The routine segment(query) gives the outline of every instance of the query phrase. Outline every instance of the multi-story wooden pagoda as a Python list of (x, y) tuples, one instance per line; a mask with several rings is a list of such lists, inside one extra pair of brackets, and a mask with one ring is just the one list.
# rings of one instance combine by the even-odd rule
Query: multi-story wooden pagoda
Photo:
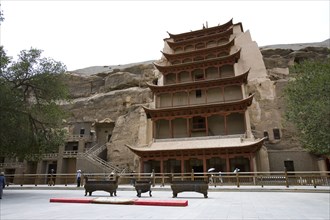
[(257, 171), (258, 152), (263, 144), (263, 139), (255, 139), (252, 135), (249, 116), (247, 109), (252, 104), (253, 94), (246, 94), (246, 86), (250, 68), (241, 58), (241, 47), (235, 44), (236, 37), (244, 33), (241, 23), (235, 24), (231, 20), (225, 24), (180, 34), (169, 34), (169, 38), (164, 39), (163, 58), (154, 64), (161, 74), (157, 83), (148, 85), (154, 95), (154, 108), (144, 107), (147, 119), (151, 120), (152, 138), (146, 146), (128, 147), (140, 157), (140, 172), (147, 172), (153, 171), (164, 173), (170, 172), (179, 173), (190, 172), (192, 168), (196, 172), (206, 172), (210, 167), (218, 171), (229, 172), (237, 168), (246, 172)]

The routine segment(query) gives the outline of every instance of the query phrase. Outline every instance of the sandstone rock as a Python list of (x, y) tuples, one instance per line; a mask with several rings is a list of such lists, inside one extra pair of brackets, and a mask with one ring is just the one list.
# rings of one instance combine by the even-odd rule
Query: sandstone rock
[[(302, 149), (298, 139), (295, 136), (296, 131), (293, 125), (285, 119), (285, 109), (286, 107), (283, 92), (290, 78), (289, 68), (294, 65), (303, 61), (311, 59), (322, 60), (328, 57), (330, 53), (329, 46), (325, 47), (320, 47), (316, 44), (304, 44), (307, 46), (297, 45), (268, 46), (260, 48), (267, 71), (268, 77), (267, 79), (259, 79), (259, 81), (250, 81), (247, 86), (249, 92), (255, 92), (255, 98), (253, 103), (249, 110), (251, 117), (251, 123), (253, 128), (253, 132), (256, 137), (262, 137), (264, 131), (267, 131), (270, 137), (270, 140), (264, 143), (268, 150), (283, 150)], [(281, 130), (281, 140), (274, 140), (273, 130), (277, 128)]]

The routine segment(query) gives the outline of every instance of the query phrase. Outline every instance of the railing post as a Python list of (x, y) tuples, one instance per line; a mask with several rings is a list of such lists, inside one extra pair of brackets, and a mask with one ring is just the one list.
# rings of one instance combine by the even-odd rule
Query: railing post
[(23, 186), (24, 182), (24, 177), (25, 179), (24, 173), (23, 171), (21, 182), (21, 186)]
[(164, 173), (162, 173), (161, 182), (161, 186), (164, 187), (165, 186)]
[(314, 175), (313, 178), (313, 185), (315, 189), (316, 187), (316, 179), (317, 179)]
[(35, 186), (37, 186), (38, 182), (38, 174), (36, 174), (35, 179)]
[(191, 180), (194, 181), (194, 169), (192, 169), (191, 172)]
[(284, 169), (285, 173), (285, 177), (286, 187), (289, 188), (289, 183), (288, 179), (287, 168), (285, 167)]
[(155, 187), (155, 173), (153, 168), (152, 170), (152, 177), (153, 187)]
[(237, 171), (236, 174), (237, 187), (239, 188), (240, 187), (239, 176), (239, 171)]
[(212, 175), (211, 174), (212, 181), (213, 179), (214, 187), (216, 187), (217, 183), (216, 178), (217, 180), (216, 176)]

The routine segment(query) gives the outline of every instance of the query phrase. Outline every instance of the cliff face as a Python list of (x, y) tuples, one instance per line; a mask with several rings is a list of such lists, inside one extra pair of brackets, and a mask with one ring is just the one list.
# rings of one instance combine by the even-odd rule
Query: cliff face
[(145, 62), (130, 66), (117, 66), (111, 69), (107, 68), (96, 68), (84, 70), (80, 70), (68, 73), (67, 78), (67, 84), (70, 90), (71, 101), (62, 105), (70, 114), (68, 121), (69, 124), (73, 124), (76, 122), (88, 122), (92, 123), (98, 121), (108, 118), (115, 122), (115, 126), (112, 132), (111, 140), (107, 143), (108, 153), (108, 160), (124, 167), (129, 164), (132, 169), (134, 154), (129, 151), (125, 144), (133, 145), (138, 144), (138, 136), (140, 128), (140, 113), (142, 106), (152, 102), (152, 96), (151, 91), (147, 88), (146, 83), (154, 80), (157, 75), (156, 70), (151, 62)]
[[(263, 138), (265, 130), (269, 135), (269, 140), (264, 143), (269, 150), (292, 150), (301, 149), (298, 141), (295, 136), (295, 130), (293, 125), (285, 120), (285, 104), (282, 92), (291, 77), (289, 70), (290, 67), (305, 60), (311, 59), (322, 60), (330, 56), (330, 51), (329, 40), (320, 43), (306, 44), (280, 45), (267, 46), (260, 48), (264, 63), (267, 70), (267, 79), (259, 82), (259, 84), (248, 83), (248, 92), (255, 92), (255, 98), (253, 104), (250, 109), (251, 123), (255, 136)], [(275, 139), (274, 136), (273, 129), (279, 129), (281, 137), (280, 139)]]
[[(68, 73), (67, 83), (70, 89), (70, 93), (72, 101), (63, 105), (70, 113), (69, 123), (86, 121), (93, 122), (109, 118), (115, 122), (115, 126), (108, 146), (108, 160), (123, 166), (130, 164), (130, 166), (137, 166), (134, 155), (125, 146), (125, 144), (134, 145), (144, 144), (141, 140), (141, 129), (144, 129), (146, 121), (141, 105), (148, 105), (153, 101), (152, 92), (146, 87), (146, 82), (151, 82), (158, 78), (159, 73), (154, 67), (151, 61), (147, 62), (117, 66), (92, 67), (80, 70), (73, 71)], [(282, 92), (290, 78), (289, 67), (306, 59), (323, 59), (329, 56), (329, 40), (318, 44), (276, 45), (259, 48), (260, 49), (267, 72), (267, 77), (248, 83), (247, 87), (248, 93), (255, 93), (254, 101), (249, 110), (251, 118), (252, 131), (256, 137), (263, 137), (264, 131), (268, 132), (270, 140), (264, 144), (269, 149), (277, 150), (284, 149), (295, 149), (299, 148), (299, 144), (294, 135), (294, 129), (292, 125), (286, 122), (284, 116), (285, 104), (282, 96)], [(280, 129), (281, 140), (274, 140), (273, 129)]]

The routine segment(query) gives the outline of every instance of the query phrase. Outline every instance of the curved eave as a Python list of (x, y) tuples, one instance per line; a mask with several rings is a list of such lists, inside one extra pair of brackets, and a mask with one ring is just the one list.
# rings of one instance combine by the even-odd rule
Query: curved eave
[(243, 32), (244, 32), (243, 26), (241, 22), (237, 23), (233, 25), (239, 25), (242, 33)]
[[(139, 156), (139, 157), (148, 156), (155, 154), (159, 155), (159, 152), (172, 152), (177, 151), (175, 152), (196, 151), (204, 151), (211, 150), (230, 151), (236, 151), (238, 150), (245, 151), (246, 148), (248, 151), (253, 153), (258, 151), (262, 146), (265, 138), (258, 139), (253, 141), (245, 141), (241, 142), (238, 138), (234, 142), (227, 145), (220, 146), (217, 143), (212, 146), (212, 142), (217, 141), (217, 139), (208, 139), (194, 140), (188, 141), (190, 140), (178, 141), (177, 140), (171, 141), (170, 138), (167, 142), (163, 142), (155, 146), (151, 145), (152, 146), (140, 147), (133, 147), (126, 144), (126, 145), (131, 151)], [(220, 139), (223, 141), (224, 139)]]
[(214, 103), (210, 104), (198, 105), (178, 107), (162, 108), (152, 109), (142, 106), (146, 113), (147, 118), (156, 119), (154, 120), (169, 118), (188, 117), (196, 115), (213, 114), (217, 113), (218, 114), (226, 114), (229, 112), (241, 112), (246, 110), (252, 103), (254, 93), (245, 99), (235, 101), (220, 103)]
[(153, 62), (153, 63), (158, 70), (164, 75), (165, 75), (170, 72), (184, 71), (187, 70), (198, 68), (203, 68), (211, 66), (219, 66), (224, 63), (228, 64), (234, 64), (240, 58), (240, 54), (241, 48), (234, 53), (227, 56), (220, 57), (204, 60), (186, 63), (181, 64), (169, 65), (168, 66), (160, 65), (155, 62)]
[(165, 58), (171, 62), (172, 60), (182, 58), (195, 56), (193, 55), (196, 55), (210, 53), (214, 52), (218, 52), (224, 49), (230, 48), (230, 47), (234, 46), (235, 39), (234, 37), (231, 41), (225, 44), (219, 46), (207, 48), (186, 52), (171, 54), (161, 51)]
[(214, 30), (218, 30), (219, 28), (219, 31), (223, 31), (227, 29), (233, 25), (233, 18), (226, 23), (221, 25), (208, 28), (206, 28), (194, 31), (187, 32), (179, 34), (172, 34), (168, 32), (170, 38), (174, 39), (174, 40), (182, 38), (185, 38), (189, 36), (197, 36), (201, 34), (202, 33), (214, 32)]
[(246, 84), (248, 76), (250, 69), (248, 70), (242, 74), (236, 76), (224, 78), (208, 80), (202, 80), (197, 82), (199, 83), (193, 82), (181, 83), (169, 85), (160, 86), (149, 83), (147, 83), (147, 85), (153, 93), (157, 94), (158, 93), (170, 93), (189, 90), (200, 89), (214, 87), (228, 85), (237, 85)]
[(182, 41), (176, 42), (171, 41), (167, 40), (166, 41), (170, 48), (172, 48), (180, 46), (185, 45), (202, 42), (208, 41), (214, 39), (229, 38), (233, 33), (233, 27), (232, 27), (227, 30), (223, 32), (218, 33), (210, 35), (202, 36), (198, 38), (194, 38)]

